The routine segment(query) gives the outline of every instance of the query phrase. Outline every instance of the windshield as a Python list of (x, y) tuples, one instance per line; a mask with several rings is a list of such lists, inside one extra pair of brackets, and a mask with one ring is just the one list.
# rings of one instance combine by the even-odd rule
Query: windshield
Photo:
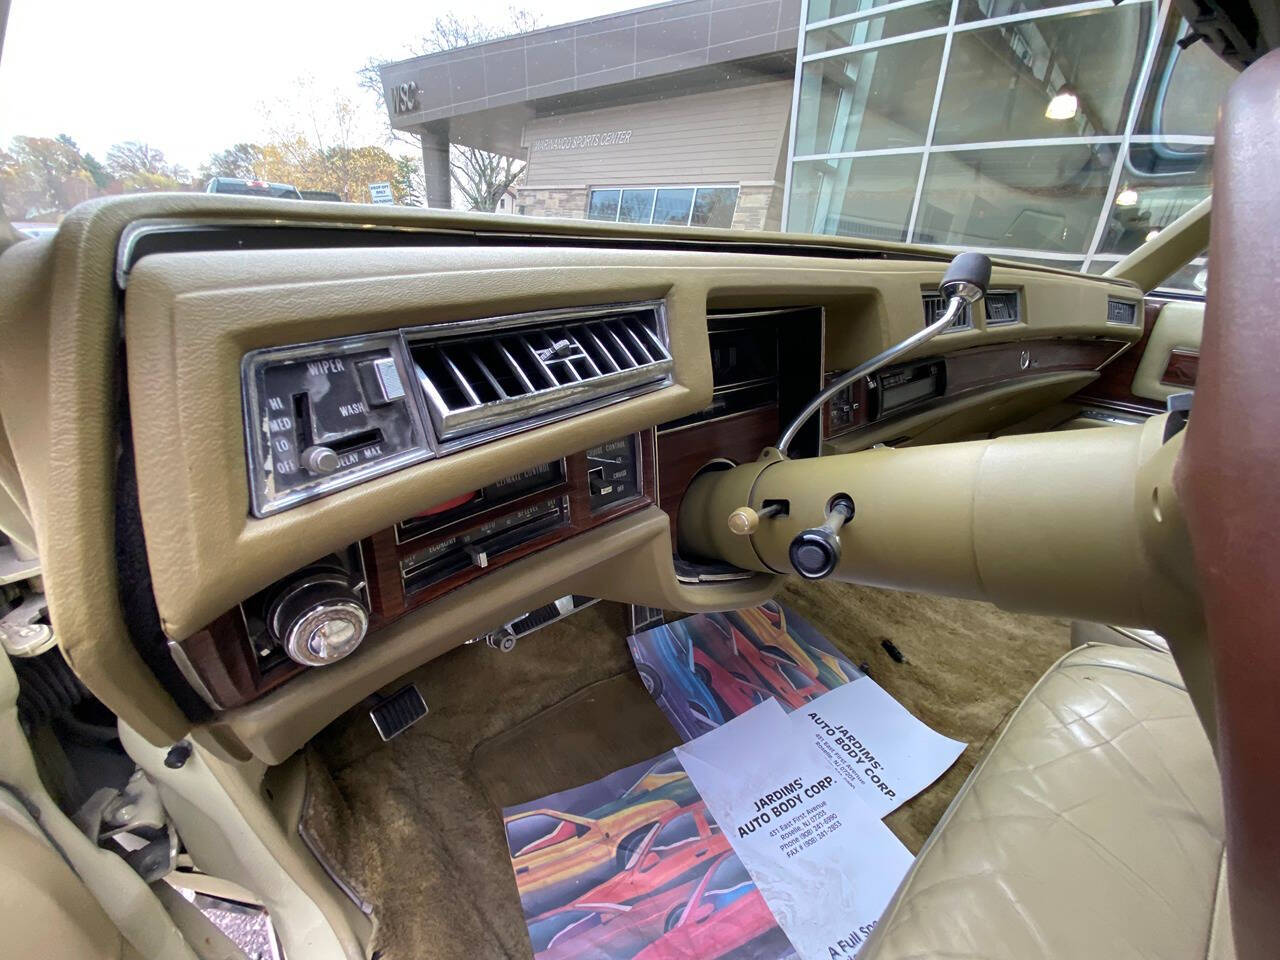
[[(1170, 4), (1149, 0), (676, 0), (643, 6), (624, 0), (529, 0), (522, 9), (487, 1), (399, 10), (393, 19), (338, 5), (269, 0), (235, 17), (153, 0), (126, 6), (14, 0), (0, 71), (0, 195), (6, 216), (33, 236), (83, 199), (161, 189), (320, 201), (421, 205), (536, 217), (562, 217), (681, 228), (771, 229), (968, 249), (1079, 271), (1102, 273), (1209, 194), (1216, 108), (1235, 74), (1201, 44), (1180, 45), (1189, 29)], [(1168, 281), (1178, 289), (1203, 292), (1206, 266), (1200, 257)]]

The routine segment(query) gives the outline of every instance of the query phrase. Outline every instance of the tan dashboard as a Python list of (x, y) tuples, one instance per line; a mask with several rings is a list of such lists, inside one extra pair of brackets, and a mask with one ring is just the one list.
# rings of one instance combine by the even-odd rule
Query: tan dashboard
[[(125, 625), (132, 590), (150, 590), (163, 636), (148, 641), (174, 646), (185, 678), (215, 713), (205, 718), (229, 751), (279, 762), (350, 705), (435, 655), (557, 596), (579, 594), (683, 610), (720, 609), (756, 603), (777, 587), (770, 575), (706, 576), (678, 562), (672, 518), (684, 486), (712, 458), (746, 459), (774, 439), (793, 395), (815, 394), (826, 374), (848, 368), (920, 328), (946, 262), (901, 248), (836, 240), (813, 249), (797, 238), (760, 238), (709, 230), (702, 245), (676, 246), (673, 233), (497, 218), (409, 215), (330, 205), (263, 204), (132, 199), (93, 206), (50, 243), (28, 242), (5, 254), (4, 338), (23, 343), (2, 360), (5, 410), (29, 410), (30, 419), (4, 423), (32, 501), (58, 633), (66, 655), (99, 697), (155, 742), (171, 742), (190, 725), (154, 678)], [(416, 389), (408, 354), (361, 352), (370, 343), (412, 344), (481, 320), (649, 305), (661, 311), (659, 346), (640, 356), (661, 366), (661, 375), (595, 404), (567, 402), (552, 412), (456, 443), (426, 405), (407, 407), (419, 429), (375, 470), (263, 510), (251, 451), (257, 426), (269, 427), (245, 389), (246, 358), (258, 352), (347, 340), (363, 377), (395, 360), (397, 388)], [(1097, 369), (1142, 335), (1141, 294), (1123, 283), (997, 264), (991, 284), (1006, 296), (827, 408), (811, 440), (847, 449), (895, 438), (917, 439), (946, 417), (1014, 395), (1053, 404), (1097, 377)], [(324, 556), (348, 556), (371, 614), (369, 639), (350, 657), (320, 668), (255, 655), (245, 602)], [(119, 567), (109, 548), (118, 519), (117, 412), (127, 410), (148, 582)], [(741, 401), (768, 378), (727, 381), (716, 344), (765, 336), (777, 346), (772, 400)], [(270, 210), (280, 221), (251, 221), (258, 234), (295, 228), (277, 249), (201, 241), (221, 215), (224, 230)], [(296, 434), (282, 456), (356, 460), (389, 430), (384, 424), (341, 448)], [(193, 239), (117, 258), (127, 227), (166, 214), (163, 232)], [(631, 489), (601, 500), (598, 466), (618, 459), (621, 442), (635, 463)], [(609, 355), (586, 352), (573, 378), (608, 373)], [(538, 524), (515, 546), (494, 547), (515, 524)], [(381, 228), (389, 234), (374, 246), (357, 233)], [(409, 403), (383, 384), (382, 403)], [(112, 391), (116, 371), (123, 372), (127, 398)], [(525, 488), (502, 485), (533, 472)], [(537, 356), (554, 362), (554, 339)]]

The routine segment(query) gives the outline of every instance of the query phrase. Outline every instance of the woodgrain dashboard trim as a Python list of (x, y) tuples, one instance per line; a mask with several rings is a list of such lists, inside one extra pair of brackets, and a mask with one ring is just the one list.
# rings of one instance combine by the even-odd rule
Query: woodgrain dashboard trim
[(1199, 358), (1199, 352), (1175, 347), (1171, 352), (1160, 382), (1166, 385), (1194, 390), (1197, 381)]
[[(565, 479), (455, 521), (432, 532), (400, 543), (392, 526), (360, 542), (370, 612), (369, 633), (361, 648), (379, 643), (379, 632), (408, 613), (432, 603), (456, 589), (490, 575), (508, 565), (605, 524), (655, 505), (656, 475), (654, 430), (637, 433), (640, 491), (630, 499), (595, 512), (591, 510), (586, 451), (565, 458)], [(265, 663), (254, 650), (245, 622), (238, 609), (231, 609), (185, 640), (172, 642), (178, 662), (215, 709), (230, 709), (249, 703), (309, 670), (303, 666), (277, 654)], [(409, 597), (404, 593), (399, 561), (415, 552), (448, 539), (465, 530), (547, 498), (562, 496), (569, 500), (569, 523), (492, 557), (487, 567), (465, 569)]]
[(927, 359), (935, 360), (945, 366), (945, 393), (895, 410), (887, 417), (878, 416), (875, 391), (866, 378), (849, 385), (852, 407), (837, 427), (833, 423), (832, 402), (824, 408), (829, 440), (839, 438), (842, 446), (857, 439), (859, 434), (882, 429), (896, 422), (903, 422), (971, 395), (1024, 383), (1030, 385), (1052, 374), (1097, 371), (1127, 346), (1125, 341), (1098, 337), (1089, 339), (1055, 339), (1029, 340), (973, 347)]

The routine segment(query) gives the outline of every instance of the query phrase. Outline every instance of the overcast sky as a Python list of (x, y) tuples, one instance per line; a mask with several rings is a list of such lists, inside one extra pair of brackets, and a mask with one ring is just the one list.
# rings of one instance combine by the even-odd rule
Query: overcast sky
[[(307, 77), (320, 98), (344, 92), (360, 107), (369, 142), (379, 142), (385, 121), (370, 97), (357, 88), (356, 71), (371, 57), (400, 58), (436, 16), (449, 10), (501, 23), (511, 0), (449, 0), (396, 4), (325, 0), (260, 0), (248, 3), (200, 3), (178, 0), (13, 0), (0, 63), (0, 145), (17, 134), (51, 136), (66, 132), (101, 160), (112, 143), (129, 140), (146, 141), (194, 172), (209, 154), (242, 141), (260, 140), (265, 132), (261, 105), (298, 99), (298, 79)], [(547, 26), (646, 5), (642, 0), (526, 0), (521, 4)]]

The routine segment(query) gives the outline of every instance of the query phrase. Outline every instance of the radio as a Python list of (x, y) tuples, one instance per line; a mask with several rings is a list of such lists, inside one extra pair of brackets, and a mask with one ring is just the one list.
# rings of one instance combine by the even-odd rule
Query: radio
[(364, 541), (364, 552), (374, 601), (375, 627), (511, 562), (654, 502), (654, 433), (650, 431), (614, 439), (558, 460), (548, 461), (434, 505)]
[(568, 497), (556, 496), (522, 507), (469, 528), (447, 539), (416, 551), (400, 560), (400, 574), (406, 596), (410, 596), (457, 573), (471, 568), (484, 569), (504, 554), (567, 524), (569, 517)]
[(482, 512), (520, 499), (535, 492), (559, 486), (566, 481), (566, 468), (564, 459), (536, 466), (433, 507), (397, 524), (395, 530), (397, 543), (406, 543), (443, 529)]

